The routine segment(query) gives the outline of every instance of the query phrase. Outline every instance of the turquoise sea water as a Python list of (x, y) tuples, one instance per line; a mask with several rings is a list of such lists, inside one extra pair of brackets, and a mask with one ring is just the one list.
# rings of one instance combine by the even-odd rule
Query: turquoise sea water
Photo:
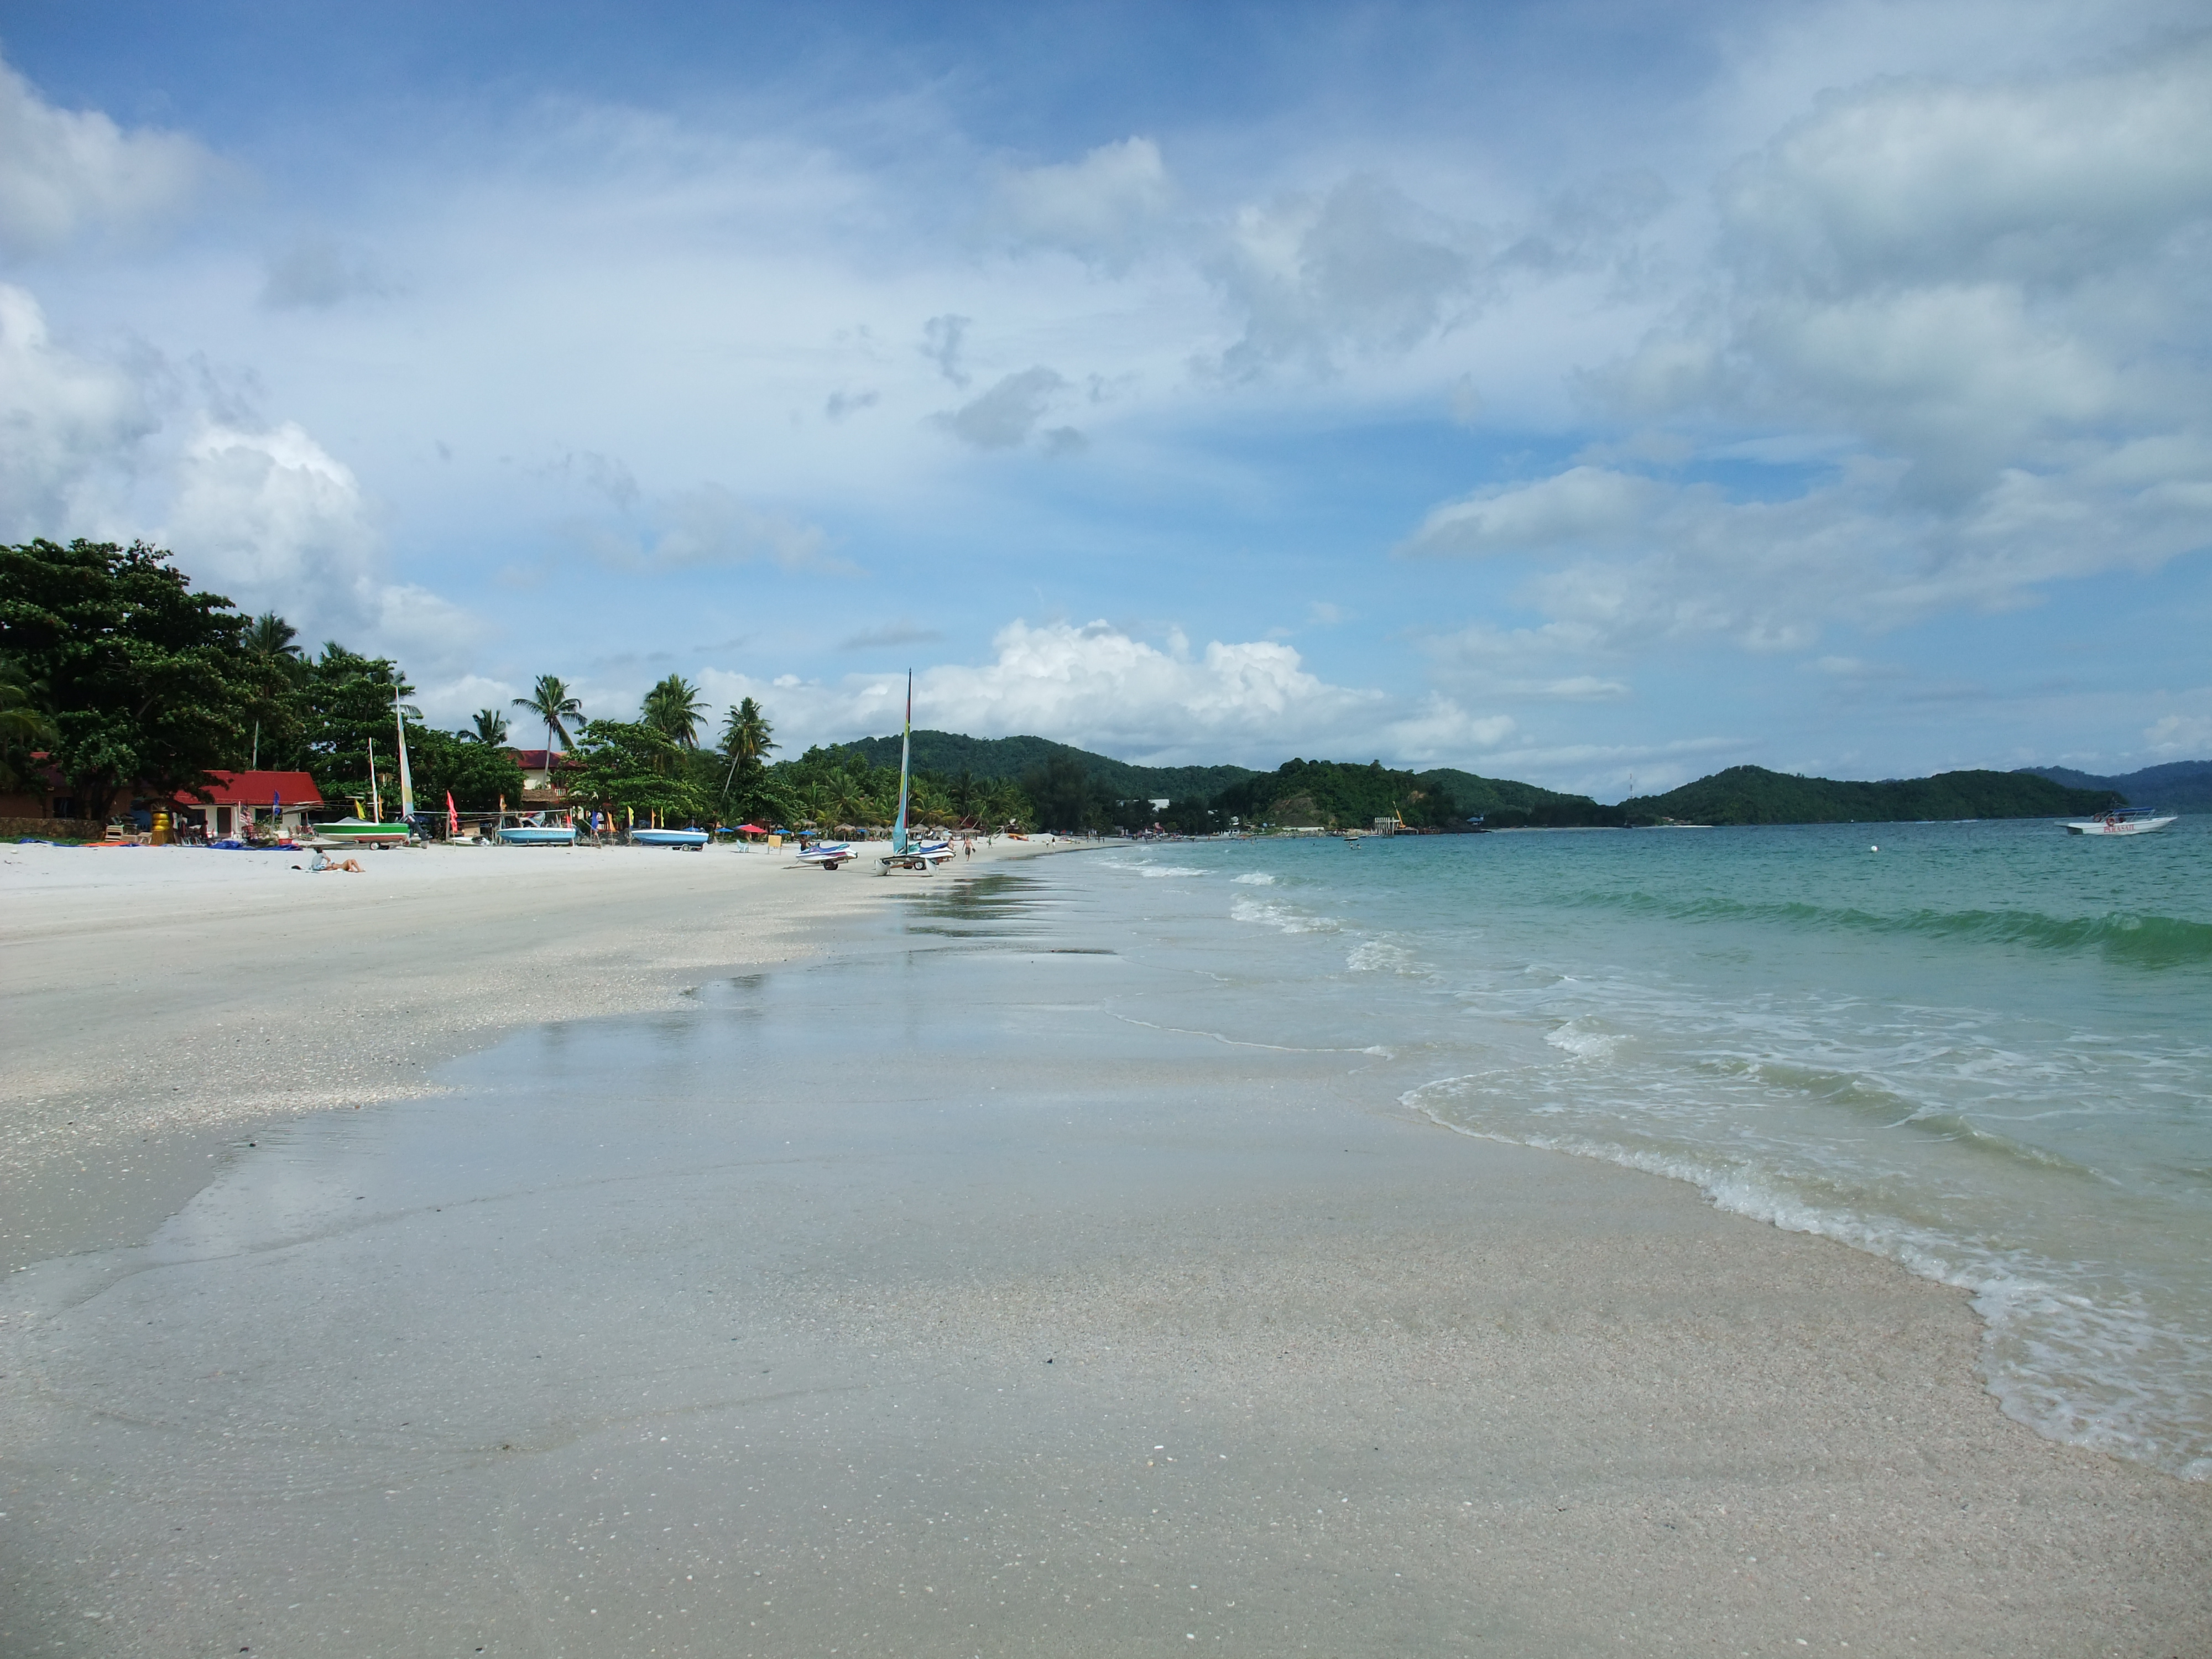
[(1971, 1291), (1985, 1322), (1985, 1378), (2005, 1411), (2051, 1437), (2096, 1446), (2191, 1479), (2212, 1478), (2212, 818), (2191, 817), (2161, 834), (2122, 841), (2070, 837), (2045, 821), (1840, 826), (1182, 844), (1103, 854), (1079, 878), (1129, 931), (1121, 947), (1158, 969), (1152, 991), (1117, 1006), (1120, 1018), (1210, 1031), (1225, 1041), (1365, 1052), (1402, 1105), (1453, 1129), (1615, 1162), (1696, 1183), (1723, 1208), (1839, 1240)]

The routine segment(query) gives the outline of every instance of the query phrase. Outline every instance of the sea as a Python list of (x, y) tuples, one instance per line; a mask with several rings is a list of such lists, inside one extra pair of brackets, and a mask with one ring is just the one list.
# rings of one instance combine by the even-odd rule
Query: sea
[(1040, 873), (1089, 890), (1149, 979), (1116, 999), (1111, 1016), (1242, 1043), (1366, 1054), (1393, 1104), (1449, 1131), (1608, 1162), (1692, 1184), (1723, 1209), (1879, 1255), (1972, 1294), (1986, 1386), (2007, 1413), (2041, 1432), (2197, 1480), (2212, 1478), (2212, 816), (2131, 839), (2074, 837), (2043, 820), (1163, 842)]

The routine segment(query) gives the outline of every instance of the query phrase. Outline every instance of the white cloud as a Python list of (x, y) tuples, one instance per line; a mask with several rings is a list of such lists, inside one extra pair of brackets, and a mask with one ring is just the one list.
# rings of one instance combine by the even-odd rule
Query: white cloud
[[(984, 665), (937, 665), (915, 676), (915, 719), (922, 726), (985, 736), (1039, 734), (1124, 758), (1162, 762), (1249, 757), (1273, 766), (1291, 752), (1368, 747), (1395, 710), (1383, 693), (1331, 684), (1306, 670), (1297, 651), (1274, 641), (1212, 642), (1195, 652), (1176, 634), (1162, 648), (1102, 622), (1033, 625), (1016, 620), (994, 636), (993, 659)], [(700, 677), (717, 708), (748, 694), (763, 699), (781, 734), (799, 748), (895, 731), (902, 712), (905, 682), (875, 675), (851, 675), (830, 684), (783, 676), (770, 683), (710, 666)], [(1493, 740), (1497, 727), (1433, 703), (1407, 719), (1407, 732), (1426, 744)]]
[(126, 457), (160, 425), (137, 378), (118, 368), (83, 360), (53, 342), (34, 296), (18, 288), (0, 283), (0, 533), (13, 540), (96, 533), (110, 516), (109, 505), (127, 483)]
[(181, 135), (142, 130), (125, 132), (103, 112), (63, 111), (45, 102), (18, 71), (0, 61), (0, 247), (19, 255), (53, 252), (89, 234), (131, 233), (162, 223), (184, 212), (215, 170), (214, 161), (200, 145)]
[(1158, 147), (1149, 137), (1135, 137), (1092, 149), (1078, 162), (1013, 171), (1000, 178), (997, 191), (1004, 220), (1017, 234), (1031, 241), (1065, 249), (1112, 270), (1124, 270), (1152, 238), (1173, 206), (1174, 189)]
[(1474, 234), (1421, 208), (1380, 177), (1359, 173), (1321, 196), (1297, 196), (1243, 209), (1234, 216), (1210, 264), (1216, 279), (1243, 322), (1243, 335), (1219, 360), (1223, 374), (1243, 378), (1291, 362), (1324, 373), (1337, 367), (1343, 355), (1407, 349), (1433, 333), (1467, 296), (1478, 271)]
[[(2145, 750), (2160, 760), (2212, 757), (2212, 712), (2202, 714), (2167, 713), (2143, 730)], [(2201, 694), (2199, 701), (2212, 700), (2212, 694)]]

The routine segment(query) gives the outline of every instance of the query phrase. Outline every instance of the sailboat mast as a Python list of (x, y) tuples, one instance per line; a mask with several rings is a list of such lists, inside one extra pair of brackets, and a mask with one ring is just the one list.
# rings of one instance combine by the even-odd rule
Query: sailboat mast
[(372, 736), (368, 738), (368, 763), (372, 797), (372, 821), (380, 823), (382, 820), (380, 798), (374, 758), (374, 740)]
[(907, 821), (910, 768), (910, 750), (912, 702), (912, 677), (909, 670), (907, 693), (904, 726), (902, 730), (900, 793), (893, 839), (894, 854), (904, 854), (908, 846)]
[(393, 693), (403, 818), (411, 823), (415, 811), (408, 755), (404, 736), (404, 720), (399, 702), (399, 683), (396, 674), (393, 680)]

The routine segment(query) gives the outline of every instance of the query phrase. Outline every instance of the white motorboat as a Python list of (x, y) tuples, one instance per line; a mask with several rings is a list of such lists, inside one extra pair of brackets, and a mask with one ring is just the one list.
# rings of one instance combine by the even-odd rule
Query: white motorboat
[(2064, 823), (2064, 829), (2069, 835), (2099, 836), (2134, 836), (2162, 830), (2175, 822), (2179, 814), (2161, 813), (2152, 808), (2125, 807), (2114, 809), (2099, 817)]

